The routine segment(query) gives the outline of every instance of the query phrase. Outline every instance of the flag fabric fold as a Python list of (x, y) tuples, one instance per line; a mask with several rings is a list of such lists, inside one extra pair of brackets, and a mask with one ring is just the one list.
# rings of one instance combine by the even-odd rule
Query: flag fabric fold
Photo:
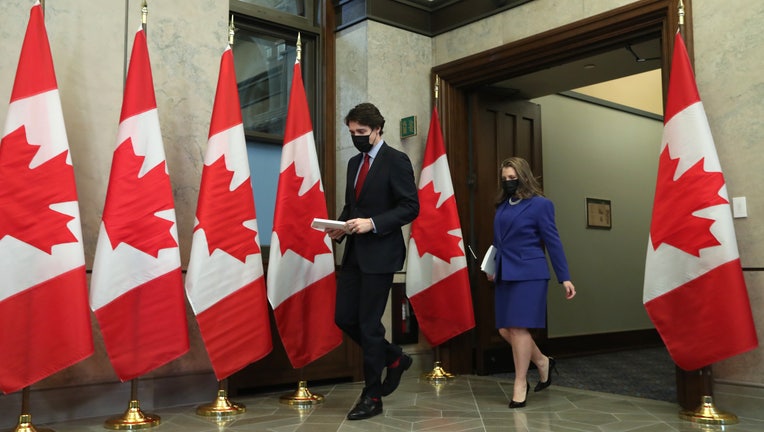
[(256, 219), (256, 213), (232, 51), (230, 47), (223, 52), (202, 175), (190, 260), (185, 283), (187, 295), (195, 316), (217, 379), (221, 380), (268, 354), (272, 349), (272, 342), (264, 273)]
[(408, 251), (406, 275), (406, 293), (413, 308), (422, 333), (433, 347), (475, 327), (475, 323), (468, 271), (460, 222), (437, 109), (434, 106), (430, 124), (420, 177), (418, 194), (420, 205), (419, 215), (412, 223)]
[(682, 37), (678, 32), (675, 39), (653, 210), (646, 259), (643, 301), (648, 314), (662, 338), (674, 362), (684, 370), (695, 370), (755, 348), (758, 342), (738, 251), (726, 186), (705, 112)]
[(54, 67), (41, 6), (38, 1), (32, 8), (21, 52), (0, 147), (0, 272), (3, 278), (0, 289), (0, 391), (10, 393), (31, 385), (90, 356), (94, 350), (88, 298), (81, 224), (74, 174)]
[(342, 343), (342, 334), (334, 323), (336, 284), (334, 269), (335, 264), (331, 240), (325, 232), (310, 227), (313, 218), (327, 218), (328, 213), (321, 178), (310, 116), (301, 74), (300, 63), (295, 62), (288, 108), (276, 199), (267, 278), (268, 297), (274, 312), (277, 327), (290, 362), (294, 368), (301, 368), (326, 354)]
[(144, 30), (138, 30), (134, 40), (125, 87), (116, 147), (113, 156), (106, 197), (97, 243), (91, 284), (90, 305), (98, 321), (109, 358), (119, 378), (123, 381), (132, 380), (188, 352), (189, 344), (176, 221), (171, 183), (167, 168), (156, 103), (148, 49)]

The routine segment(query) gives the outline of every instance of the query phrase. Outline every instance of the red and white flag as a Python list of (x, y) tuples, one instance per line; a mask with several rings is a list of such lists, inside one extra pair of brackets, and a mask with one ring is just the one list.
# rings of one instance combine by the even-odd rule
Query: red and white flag
[(201, 181), (190, 260), (185, 282), (186, 290), (217, 379), (222, 380), (239, 370), (267, 355), (272, 349), (269, 314), (254, 200), (232, 50), (229, 46), (222, 55), (219, 75)]
[(10, 393), (28, 386), (90, 356), (94, 351), (88, 299), (81, 225), (74, 174), (51, 53), (40, 3), (36, 2), (32, 9), (21, 52), (0, 147), (0, 274), (3, 280), (0, 286), (0, 391)]
[(90, 304), (99, 323), (108, 355), (117, 374), (122, 381), (131, 380), (177, 358), (189, 350), (189, 344), (173, 196), (166, 164), (145, 32), (140, 29), (135, 35), (126, 82), (117, 139), (98, 239), (91, 283)]
[(287, 354), (293, 367), (300, 368), (321, 357), (341, 344), (342, 340), (341, 332), (334, 323), (336, 286), (334, 268), (335, 264), (331, 240), (325, 232), (311, 228), (313, 218), (326, 218), (328, 214), (315, 145), (311, 120), (301, 74), (300, 63), (295, 62), (280, 167), (280, 173), (276, 199), (267, 278), (268, 297), (273, 309), (279, 333)]
[(653, 211), (647, 252), (643, 300), (648, 314), (655, 325), (675, 363), (684, 370), (695, 370), (755, 348), (758, 343), (737, 246), (728, 194), (712, 136), (681, 35), (677, 33), (675, 39)]
[(408, 252), (406, 276), (406, 292), (417, 318), (422, 333), (432, 346), (436, 346), (474, 327), (475, 323), (467, 265), (459, 217), (437, 109), (434, 106), (430, 124), (420, 177), (418, 195), (420, 206), (419, 216), (412, 222)]

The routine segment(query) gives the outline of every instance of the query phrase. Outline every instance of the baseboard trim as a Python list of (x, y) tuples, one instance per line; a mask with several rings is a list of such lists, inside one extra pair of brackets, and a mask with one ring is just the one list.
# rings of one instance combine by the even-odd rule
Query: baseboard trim
[(747, 383), (740, 383), (722, 380), (714, 380), (713, 398), (715, 407), (719, 410), (725, 412), (741, 417), (764, 421), (764, 413), (761, 408), (764, 404), (764, 386)]
[(548, 338), (541, 348), (543, 352), (558, 357), (568, 357), (589, 355), (633, 349), (638, 349), (664, 346), (661, 338), (655, 329), (636, 330), (607, 333), (575, 336), (554, 338)]

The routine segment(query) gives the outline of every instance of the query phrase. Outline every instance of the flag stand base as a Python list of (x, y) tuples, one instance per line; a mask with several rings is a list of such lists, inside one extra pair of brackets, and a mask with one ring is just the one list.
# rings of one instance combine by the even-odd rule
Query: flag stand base
[(211, 403), (197, 407), (196, 412), (197, 415), (207, 417), (221, 417), (237, 415), (244, 413), (247, 409), (243, 404), (233, 403), (227, 398), (227, 392), (223, 389), (219, 389), (217, 393), (217, 398)]
[(109, 419), (104, 422), (104, 427), (108, 429), (117, 430), (133, 430), (150, 428), (159, 425), (161, 421), (160, 417), (152, 414), (145, 414), (139, 409), (139, 400), (131, 400), (129, 403), (129, 407), (122, 417)]
[(441, 367), (440, 361), (436, 361), (434, 367), (432, 371), (423, 375), (423, 378), (430, 381), (442, 381), (450, 379), (454, 377), (454, 375), (447, 372)]
[(714, 407), (712, 397), (710, 396), (702, 396), (702, 404), (694, 411), (681, 411), (679, 415), (680, 419), (689, 421), (700, 424), (715, 425), (722, 425), (737, 424), (738, 420), (737, 416), (733, 414), (721, 412)]
[(19, 418), (19, 422), (17, 426), (13, 432), (54, 432), (50, 429), (40, 428), (35, 428), (31, 423), (31, 414), (22, 414)]
[(297, 390), (291, 394), (280, 396), (280, 403), (301, 406), (319, 404), (324, 402), (324, 396), (320, 394), (314, 394), (309, 391), (306, 386), (306, 381), (299, 381)]

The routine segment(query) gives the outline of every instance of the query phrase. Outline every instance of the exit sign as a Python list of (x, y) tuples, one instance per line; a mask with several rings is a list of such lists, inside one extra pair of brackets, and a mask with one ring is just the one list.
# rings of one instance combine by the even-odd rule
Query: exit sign
[(411, 116), (409, 117), (405, 117), (400, 120), (400, 135), (401, 139), (402, 139), (417, 135), (417, 121), (416, 116)]

